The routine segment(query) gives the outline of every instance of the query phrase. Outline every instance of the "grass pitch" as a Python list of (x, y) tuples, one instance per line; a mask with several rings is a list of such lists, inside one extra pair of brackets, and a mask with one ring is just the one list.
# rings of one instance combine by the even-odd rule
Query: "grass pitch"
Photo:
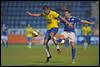
[(50, 49), (52, 56), (52, 58), (49, 63), (45, 63), (46, 58), (46, 54), (44, 48), (44, 46), (42, 45), (33, 45), (31, 49), (26, 47), (26, 45), (21, 45), (17, 44), (19, 45), (9, 45), (9, 47), (7, 48), (1, 48), (1, 66), (99, 66), (99, 46), (89, 46), (87, 50), (85, 51), (83, 47), (84, 46), (76, 45), (76, 63), (74, 64), (70, 63), (72, 62), (71, 57), (71, 50), (70, 46), (68, 47), (67, 48), (61, 45), (60, 47), (61, 49), (61, 53), (59, 54), (57, 53), (56, 48), (53, 44), (52, 46), (51, 44)]

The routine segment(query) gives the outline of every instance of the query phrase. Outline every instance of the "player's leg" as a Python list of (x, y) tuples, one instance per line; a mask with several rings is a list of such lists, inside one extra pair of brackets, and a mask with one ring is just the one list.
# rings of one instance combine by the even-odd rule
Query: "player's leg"
[(4, 40), (5, 40), (4, 36), (2, 34), (1, 38), (2, 42), (2, 46), (4, 49), (5, 45)]
[(4, 44), (4, 47), (6, 47), (6, 40), (3, 40)]
[(75, 55), (76, 51), (75, 44), (75, 34), (72, 32), (70, 32), (70, 34), (69, 39), (72, 50), (72, 63), (75, 63)]
[(87, 35), (84, 35), (84, 50), (86, 50), (88, 46), (88, 41), (87, 43), (88, 38)]
[(4, 49), (5, 44), (4, 46), (4, 42), (1, 38), (1, 45)]
[(51, 38), (50, 37), (50, 33), (51, 32), (47, 31), (45, 36), (44, 41), (45, 50), (47, 55), (46, 62), (49, 62), (50, 58), (52, 57), (50, 53), (49, 48), (48, 42)]
[(50, 52), (48, 42), (50, 40), (45, 39), (44, 42), (45, 50), (47, 55), (46, 62), (49, 62), (50, 58), (52, 57)]
[(59, 45), (56, 40), (56, 37), (55, 36), (58, 31), (58, 28), (55, 28), (50, 31), (50, 35), (52, 40), (56, 46), (58, 53), (60, 53), (60, 49)]
[(5, 46), (7, 49), (8, 45), (8, 36), (5, 36)]
[(75, 52), (76, 54), (75, 42), (70, 41), (71, 46), (72, 50), (72, 63), (75, 63)]
[(87, 39), (88, 45), (90, 45), (90, 39), (91, 35), (88, 35), (88, 41)]
[(32, 37), (27, 37), (28, 45), (28, 46), (26, 47), (31, 48), (32, 44)]
[(62, 37), (57, 39), (56, 41), (60, 44), (64, 44), (66, 46), (68, 43), (67, 39), (68, 35), (67, 37), (67, 32), (64, 32), (60, 35), (62, 35)]

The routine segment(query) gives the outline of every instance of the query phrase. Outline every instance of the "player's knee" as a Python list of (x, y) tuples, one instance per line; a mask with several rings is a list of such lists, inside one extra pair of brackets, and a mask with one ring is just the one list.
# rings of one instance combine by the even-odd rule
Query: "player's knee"
[(72, 48), (75, 48), (75, 45), (71, 45)]
[(53, 40), (56, 40), (56, 37), (55, 36), (51, 36), (52, 41)]
[(47, 45), (47, 41), (45, 39), (44, 41), (44, 45)]
[(51, 38), (55, 37), (54, 36), (54, 33), (50, 33)]
[(75, 48), (75, 43), (74, 42), (70, 42), (72, 48)]

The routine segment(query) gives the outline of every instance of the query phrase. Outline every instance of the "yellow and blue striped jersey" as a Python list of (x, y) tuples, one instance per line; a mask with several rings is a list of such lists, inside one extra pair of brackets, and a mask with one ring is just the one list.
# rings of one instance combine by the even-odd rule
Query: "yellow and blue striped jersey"
[(42, 16), (44, 16), (46, 20), (47, 24), (48, 31), (49, 30), (53, 28), (58, 28), (58, 26), (59, 20), (57, 19), (59, 16), (59, 14), (54, 11), (50, 10), (50, 13), (48, 14), (43, 13)]
[(92, 30), (90, 26), (83, 26), (82, 29), (83, 35), (87, 35), (91, 33)]
[(33, 29), (32, 27), (28, 27), (25, 29), (26, 33), (27, 38), (28, 37), (32, 37)]

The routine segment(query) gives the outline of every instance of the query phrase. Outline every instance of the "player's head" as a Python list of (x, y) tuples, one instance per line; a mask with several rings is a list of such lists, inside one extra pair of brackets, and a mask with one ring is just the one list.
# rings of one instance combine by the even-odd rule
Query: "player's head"
[(66, 9), (65, 11), (64, 9), (64, 13), (65, 17), (69, 18), (71, 15), (71, 11)]
[(30, 23), (29, 25), (28, 23), (28, 27), (31, 27)]
[(48, 6), (49, 5), (44, 5), (43, 8), (44, 11), (47, 15), (49, 13), (50, 9)]
[(3, 24), (3, 28), (4, 27), (7, 25)]

